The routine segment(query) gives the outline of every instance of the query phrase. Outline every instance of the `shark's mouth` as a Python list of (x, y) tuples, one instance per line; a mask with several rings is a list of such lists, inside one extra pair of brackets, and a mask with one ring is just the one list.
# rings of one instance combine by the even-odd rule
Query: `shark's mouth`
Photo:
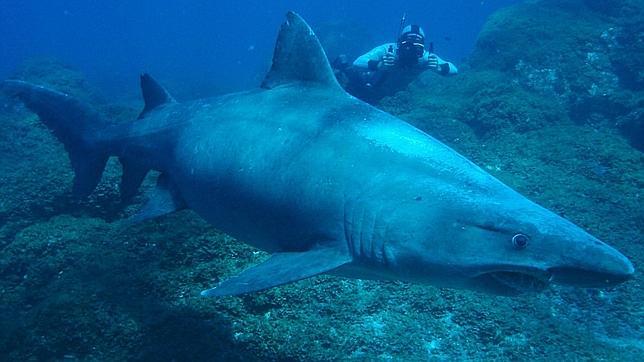
[(501, 295), (515, 295), (525, 293), (532, 293), (539, 292), (547, 288), (551, 279), (550, 273), (515, 271), (495, 271), (483, 274), (476, 278), (482, 283), (483, 288), (490, 292)]

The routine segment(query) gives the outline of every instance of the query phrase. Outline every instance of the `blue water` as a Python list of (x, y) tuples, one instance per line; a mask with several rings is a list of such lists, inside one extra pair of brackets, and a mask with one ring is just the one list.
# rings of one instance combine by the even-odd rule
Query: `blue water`
[(44, 1), (5, 1), (0, 8), (0, 77), (5, 79), (25, 59), (36, 56), (54, 57), (80, 70), (94, 84), (108, 93), (136, 92), (139, 73), (144, 71), (152, 73), (171, 87), (188, 96), (242, 89), (256, 85), (269, 65), (275, 36), (287, 10), (299, 12), (318, 32), (323, 31), (325, 24), (337, 23), (333, 31), (341, 29), (350, 35), (355, 32), (370, 34), (375, 44), (346, 44), (346, 52), (353, 53), (364, 51), (380, 42), (391, 41), (397, 32), (402, 14), (407, 13), (408, 22), (422, 25), (440, 55), (457, 63), (468, 55), (487, 16), (499, 7), (518, 2), (514, 0), (402, 1), (345, 1), (341, 0), (287, 1), (216, 1), (198, 0), (188, 1), (96, 1), (78, 0)]

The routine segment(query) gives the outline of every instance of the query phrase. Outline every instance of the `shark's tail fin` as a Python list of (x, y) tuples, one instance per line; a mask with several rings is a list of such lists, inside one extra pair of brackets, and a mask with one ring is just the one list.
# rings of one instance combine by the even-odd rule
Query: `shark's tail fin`
[(3, 82), (3, 88), (8, 94), (18, 97), (27, 107), (38, 115), (42, 121), (64, 145), (69, 155), (75, 175), (74, 179), (73, 190), (74, 195), (78, 197), (86, 197), (92, 192), (99, 182), (109, 156), (107, 152), (105, 143), (100, 140), (101, 130), (105, 129), (108, 123), (98, 112), (67, 94), (19, 80), (8, 80)]

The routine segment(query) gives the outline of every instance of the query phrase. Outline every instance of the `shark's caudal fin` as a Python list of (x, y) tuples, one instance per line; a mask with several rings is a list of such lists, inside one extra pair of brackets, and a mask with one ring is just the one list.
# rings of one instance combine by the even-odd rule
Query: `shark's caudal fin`
[[(108, 149), (113, 147), (109, 144), (119, 141), (108, 138), (106, 130), (109, 124), (102, 115), (89, 106), (69, 95), (46, 87), (33, 84), (19, 80), (7, 80), (2, 83), (2, 90), (8, 94), (19, 98), (27, 107), (38, 115), (42, 121), (64, 145), (69, 155), (75, 175), (73, 187), (73, 194), (77, 197), (86, 197), (93, 191), (99, 182), (109, 156)], [(123, 173), (120, 188), (122, 200), (127, 200), (134, 196), (149, 170), (148, 166), (142, 165), (134, 158), (122, 156), (118, 157), (123, 167)], [(141, 86), (145, 107), (138, 118), (143, 118), (153, 110), (166, 104), (176, 102), (169, 93), (147, 74), (142, 74), (141, 79)]]
[(282, 85), (297, 82), (303, 82), (336, 88), (340, 91), (343, 91), (336, 79), (327, 57), (318, 39), (311, 28), (300, 16), (293, 12), (288, 12), (286, 21), (282, 25), (276, 43), (271, 67), (262, 84), (262, 88), (270, 89)]
[(3, 82), (3, 90), (9, 94), (18, 97), (31, 110), (39, 116), (42, 122), (50, 128), (54, 134), (64, 145), (69, 154), (71, 164), (75, 174), (73, 188), (74, 195), (78, 197), (84, 197), (90, 194), (99, 182), (106, 163), (109, 156), (98, 138), (100, 132), (107, 124), (103, 117), (93, 109), (67, 94), (19, 80), (8, 80)]

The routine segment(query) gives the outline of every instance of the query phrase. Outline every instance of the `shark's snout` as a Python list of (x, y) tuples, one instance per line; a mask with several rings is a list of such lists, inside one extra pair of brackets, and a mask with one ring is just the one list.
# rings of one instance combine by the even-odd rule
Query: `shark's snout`
[(579, 265), (555, 267), (548, 269), (552, 277), (551, 282), (588, 288), (596, 288), (611, 287), (629, 280), (633, 278), (634, 274), (634, 266), (624, 255), (607, 246), (605, 247), (611, 250), (600, 259), (595, 260), (589, 259), (589, 263), (585, 265), (581, 263)]
[[(474, 285), (486, 292), (499, 295), (515, 295), (528, 292), (538, 292), (546, 288), (551, 284), (558, 284), (584, 288), (603, 288), (612, 287), (634, 278), (634, 266), (628, 258), (615, 249), (581, 230), (575, 228), (577, 238), (563, 237), (549, 239), (548, 247), (537, 250), (523, 259), (516, 257), (529, 250), (523, 249), (515, 253), (513, 261), (508, 257), (505, 263), (491, 263), (477, 266), (478, 273), (472, 279)], [(549, 250), (553, 251), (546, 262), (542, 263)]]
[(558, 265), (553, 265), (547, 270), (552, 274), (552, 283), (565, 284), (579, 287), (592, 288), (601, 288), (614, 286), (633, 278), (634, 274), (634, 267), (630, 260), (617, 250), (588, 234), (578, 236), (578, 242), (576, 247), (568, 250), (564, 255), (563, 262)]

